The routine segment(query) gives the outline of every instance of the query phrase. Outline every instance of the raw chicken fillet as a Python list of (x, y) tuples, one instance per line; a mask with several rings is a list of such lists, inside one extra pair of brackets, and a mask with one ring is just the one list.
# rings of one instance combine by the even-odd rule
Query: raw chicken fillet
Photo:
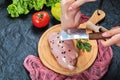
[(74, 44), (72, 40), (62, 41), (60, 40), (59, 36), (59, 32), (55, 32), (51, 33), (48, 37), (49, 45), (50, 43), (51, 52), (54, 56), (59, 64), (63, 67), (68, 69), (73, 70), (75, 69), (75, 65), (77, 60), (78, 55), (77, 51), (74, 46)]

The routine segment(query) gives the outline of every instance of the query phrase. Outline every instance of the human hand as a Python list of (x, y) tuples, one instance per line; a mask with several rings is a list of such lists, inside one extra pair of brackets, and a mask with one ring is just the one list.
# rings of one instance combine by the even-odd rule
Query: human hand
[(120, 26), (116, 27), (110, 30), (103, 33), (102, 36), (106, 37), (110, 37), (112, 38), (105, 40), (107, 41), (101, 40), (102, 45), (106, 47), (109, 46), (113, 45), (114, 44), (118, 46), (120, 46)]
[(81, 12), (80, 12), (79, 8), (73, 9), (75, 10), (69, 11), (68, 9), (71, 4), (75, 2), (75, 0), (61, 0), (61, 25), (62, 29), (66, 30), (67, 29), (74, 28), (78, 27), (78, 26), (80, 23)]
[[(80, 23), (80, 19), (81, 15), (80, 8), (81, 5), (87, 2), (94, 1), (96, 0), (61, 0), (61, 23), (62, 29), (67, 30), (65, 29), (76, 28), (78, 27)], [(72, 10), (70, 9), (72, 5), (73, 8), (74, 6), (74, 10)]]

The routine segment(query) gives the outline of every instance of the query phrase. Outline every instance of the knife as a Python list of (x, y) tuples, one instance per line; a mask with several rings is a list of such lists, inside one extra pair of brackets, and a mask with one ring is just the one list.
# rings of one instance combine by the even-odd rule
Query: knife
[(107, 39), (111, 37), (103, 37), (102, 34), (103, 32), (87, 33), (86, 34), (86, 29), (82, 29), (78, 28), (79, 29), (74, 29), (62, 30), (60, 33), (60, 39), (63, 40), (67, 40), (80, 39), (87, 39), (92, 40), (103, 39)]

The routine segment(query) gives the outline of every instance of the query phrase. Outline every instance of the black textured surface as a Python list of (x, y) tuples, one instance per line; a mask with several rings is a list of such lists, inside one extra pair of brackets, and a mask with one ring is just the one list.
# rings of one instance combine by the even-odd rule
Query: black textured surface
[[(56, 21), (53, 19), (51, 15), (51, 21), (47, 27), (43, 29), (40, 29), (34, 28), (31, 22), (31, 16), (34, 12), (31, 11), (28, 15), (13, 19), (9, 17), (9, 16), (6, 9), (10, 2), (9, 0), (0, 0), (0, 80), (30, 80), (28, 72), (24, 69), (23, 64), (23, 62), (27, 55), (32, 54), (36, 56), (38, 56), (37, 49), (38, 42), (40, 37), (43, 33), (46, 30), (50, 27), (54, 25), (60, 23)], [(113, 27), (113, 26), (117, 26), (120, 25), (120, 4), (120, 0), (104, 0), (103, 9), (106, 13), (106, 18), (99, 24), (102, 25), (109, 29)], [(114, 46), (112, 46), (113, 52), (114, 52), (112, 61), (108, 71), (102, 80), (120, 80), (120, 47)], [(97, 6), (99, 1), (92, 3), (87, 3), (81, 7), (81, 11), (85, 14), (89, 16), (97, 9)], [(46, 8), (48, 9), (43, 9), (49, 12), (51, 14), (49, 11), (50, 9)]]

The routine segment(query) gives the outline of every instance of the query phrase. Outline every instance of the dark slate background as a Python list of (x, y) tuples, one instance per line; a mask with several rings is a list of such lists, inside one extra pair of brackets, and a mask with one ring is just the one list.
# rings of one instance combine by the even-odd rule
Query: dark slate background
[[(36, 11), (31, 11), (28, 15), (22, 16), (18, 18), (10, 18), (8, 14), (6, 9), (7, 7), (11, 2), (11, 0), (0, 0), (0, 80), (30, 80), (29, 75), (29, 73), (25, 70), (23, 66), (23, 62), (26, 57), (26, 56), (31, 54), (37, 56), (38, 56), (37, 50), (38, 42), (41, 36), (47, 29), (56, 24), (60, 23), (61, 22), (57, 22), (51, 15), (51, 20), (49, 24), (46, 28), (40, 29), (34, 28), (34, 27), (31, 22), (31, 18), (32, 14)], [(99, 24), (103, 26), (104, 26), (109, 29), (115, 26), (116, 26), (120, 25), (120, 0), (104, 0), (103, 9), (106, 13), (106, 18)], [(120, 47), (113, 45), (112, 47), (114, 54), (113, 53), (113, 58), (108, 71), (102, 80), (120, 80)], [(93, 15), (92, 14), (97, 8), (99, 1), (91, 3), (87, 3), (81, 7), (81, 11), (85, 14), (89, 16)], [(47, 11), (51, 14), (49, 8), (45, 8), (43, 9)]]

